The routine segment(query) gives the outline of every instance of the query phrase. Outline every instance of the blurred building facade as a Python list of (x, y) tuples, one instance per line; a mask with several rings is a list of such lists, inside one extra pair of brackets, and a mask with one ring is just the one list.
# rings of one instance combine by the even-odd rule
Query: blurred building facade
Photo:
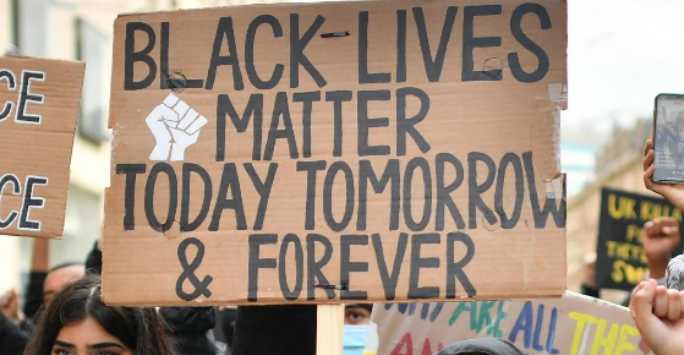
[[(602, 187), (610, 187), (637, 193), (654, 194), (644, 188), (643, 179), (642, 162), (644, 143), (651, 133), (651, 120), (642, 119), (630, 128), (615, 127), (608, 142), (599, 150), (595, 157), (594, 168), (594, 179), (569, 199), (567, 215), (568, 259), (568, 289), (579, 290), (582, 279), (582, 266), (587, 256), (595, 254), (598, 232), (598, 227), (600, 208), (600, 195)], [(618, 300), (622, 294), (616, 294)]]

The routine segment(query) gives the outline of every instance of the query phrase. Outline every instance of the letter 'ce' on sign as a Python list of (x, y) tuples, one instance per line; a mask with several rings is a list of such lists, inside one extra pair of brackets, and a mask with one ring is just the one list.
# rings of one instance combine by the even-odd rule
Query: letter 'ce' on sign
[(83, 63), (22, 57), (0, 57), (0, 152), (3, 156), (0, 160), (0, 235), (12, 235), (38, 237), (60, 237), (63, 233), (66, 203), (69, 183), (69, 173), (76, 118), (80, 109), (80, 98), (85, 67)]
[(423, 2), (401, 1), (263, 5), (124, 15), (115, 24), (110, 125), (113, 130), (112, 183), (106, 197), (104, 296), (110, 303), (164, 305), (208, 304), (325, 303), (428, 299), (462, 299), (560, 295), (565, 287), (565, 183), (558, 165), (558, 118), (566, 103), (566, 1), (435, 1)]

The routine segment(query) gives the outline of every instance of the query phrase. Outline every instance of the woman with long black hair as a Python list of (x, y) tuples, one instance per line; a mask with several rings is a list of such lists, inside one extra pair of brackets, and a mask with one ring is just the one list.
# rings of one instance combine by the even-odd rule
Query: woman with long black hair
[(167, 337), (165, 326), (155, 310), (148, 308), (134, 308), (107, 306), (102, 302), (99, 277), (91, 275), (75, 283), (56, 295), (48, 307), (42, 311), (34, 334), (24, 354), (32, 355), (175, 355)]

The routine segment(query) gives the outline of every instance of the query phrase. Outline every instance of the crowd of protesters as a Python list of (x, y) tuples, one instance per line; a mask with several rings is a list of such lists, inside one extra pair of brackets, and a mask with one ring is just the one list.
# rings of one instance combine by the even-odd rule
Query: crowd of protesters
[[(636, 324), (643, 338), (656, 355), (671, 355), (684, 353), (684, 292), (677, 289), (668, 289), (665, 285), (665, 275), (661, 262), (659, 269), (651, 269), (651, 278), (641, 282), (632, 292), (629, 307)], [(684, 185), (655, 183), (653, 179), (654, 168), (654, 151), (653, 144), (651, 140), (646, 142), (643, 163), (643, 178), (645, 186), (652, 191), (661, 195), (678, 208), (684, 211)], [(669, 226), (669, 232), (673, 232), (674, 226)], [(664, 236), (663, 240), (669, 240), (670, 236)], [(680, 231), (677, 230), (677, 238)]]
[[(210, 307), (175, 307), (141, 308), (108, 306), (102, 301), (99, 275), (102, 269), (102, 255), (97, 242), (82, 263), (77, 262), (63, 263), (48, 270), (48, 241), (35, 240), (30, 274), (24, 297), (23, 307), (19, 307), (19, 298), (17, 290), (10, 290), (0, 297), (0, 355), (35, 354), (69, 355), (92, 354), (102, 355), (151, 354), (207, 355), (222, 354), (315, 354), (316, 324), (316, 307), (304, 305), (290, 306), (256, 306), (218, 309)], [(345, 312), (345, 325), (358, 326), (369, 323), (372, 305), (366, 304), (347, 305)]]
[[(0, 354), (58, 355), (197, 354), (305, 354), (316, 354), (316, 306), (264, 306), (238, 307), (234, 309), (169, 307), (147, 308), (108, 306), (102, 300), (99, 274), (102, 268), (101, 253), (96, 242), (84, 263), (76, 262), (61, 264), (49, 269), (47, 241), (35, 240), (33, 249), (32, 266), (21, 309), (17, 290), (10, 290), (0, 297)], [(676, 250), (682, 237), (678, 222), (669, 217), (647, 222), (642, 233), (642, 241), (649, 266), (649, 277), (637, 286), (626, 301), (643, 339), (656, 355), (684, 354), (684, 291), (666, 288), (665, 282), (666, 272), (671, 256), (682, 251)], [(477, 354), (522, 354), (512, 344), (500, 339), (482, 338), (464, 341), (448, 346), (438, 355)], [(684, 210), (684, 185), (654, 183), (652, 178), (654, 155), (652, 142), (647, 141), (643, 163), (645, 186), (667, 199), (678, 208)], [(360, 325), (370, 322), (371, 305), (351, 305), (346, 308), (345, 324)], [(582, 288), (584, 293), (596, 297), (600, 296), (592, 275), (592, 267), (588, 266)]]

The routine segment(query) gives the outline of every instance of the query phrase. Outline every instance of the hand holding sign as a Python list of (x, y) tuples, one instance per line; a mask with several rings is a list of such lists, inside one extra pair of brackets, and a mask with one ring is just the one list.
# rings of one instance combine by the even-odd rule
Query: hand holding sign
[(684, 346), (684, 319), (681, 314), (684, 309), (684, 291), (668, 290), (662, 286), (657, 286), (654, 279), (643, 281), (634, 289), (630, 302), (630, 310), (642, 337), (657, 355), (669, 355), (680, 354)]
[(19, 310), (18, 296), (15, 289), (10, 289), (0, 296), (0, 313), (10, 320), (17, 321), (21, 320), (22, 318), (21, 312)]
[(146, 119), (147, 124), (154, 137), (156, 144), (152, 152), (149, 157), (150, 160), (163, 160), (180, 161), (184, 160), (184, 154), (186, 149), (191, 145), (197, 142), (201, 128), (207, 124), (207, 120), (204, 116), (200, 115), (185, 102), (171, 92), (164, 100), (162, 104), (156, 106)]
[(680, 184), (670, 184), (658, 183), (653, 180), (653, 175), (655, 171), (655, 166), (654, 162), (655, 158), (655, 153), (653, 143), (651, 139), (647, 139), (644, 154), (643, 167), (644, 175), (643, 173), (644, 184), (646, 188), (661, 195), (668, 200), (674, 205), (681, 210), (684, 210), (684, 185)]

